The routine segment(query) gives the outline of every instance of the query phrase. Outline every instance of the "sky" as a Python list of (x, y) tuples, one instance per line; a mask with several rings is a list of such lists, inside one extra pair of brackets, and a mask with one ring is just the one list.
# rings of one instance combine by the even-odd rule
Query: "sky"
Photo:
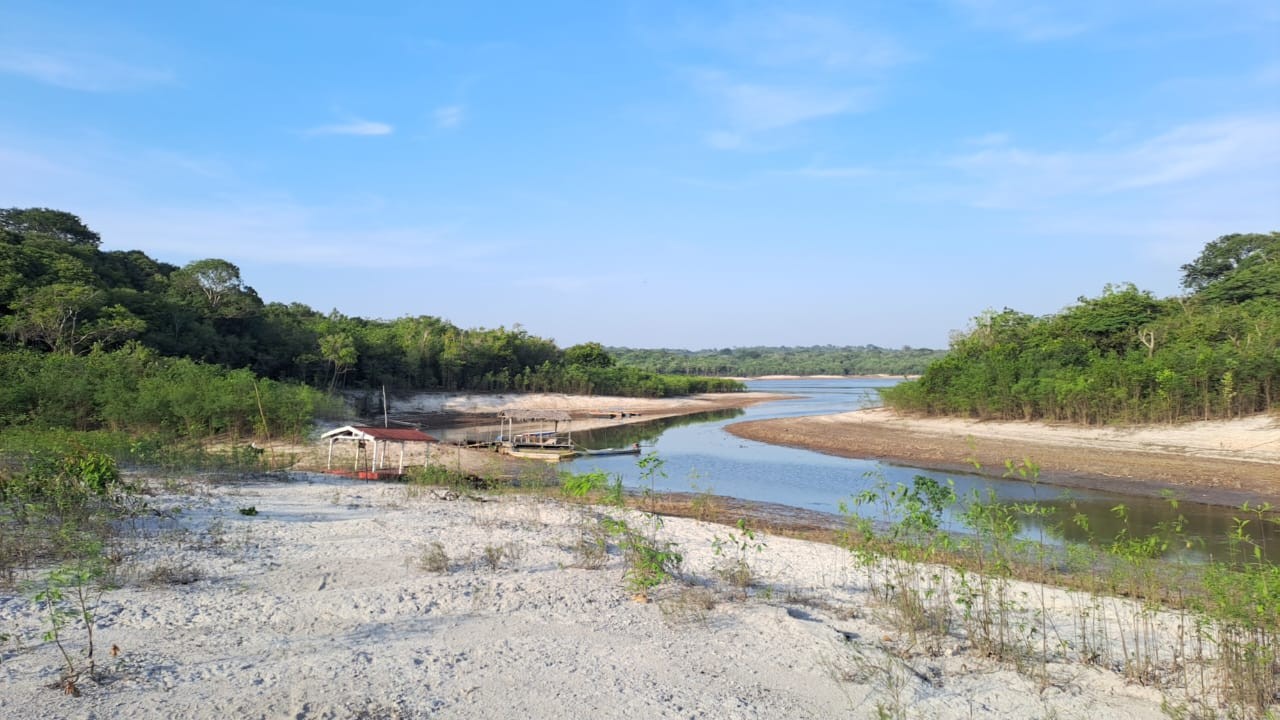
[(1280, 5), (1273, 0), (1163, 1), (914, 0), (877, 2), (492, 2), (438, 3), (80, 2), (3, 0), (0, 27), (0, 207), (50, 207), (75, 213), (103, 237), (103, 250), (137, 249), (176, 265), (211, 256), (231, 261), (263, 299), (370, 318), (434, 315), (464, 327), (521, 327), (557, 342), (698, 349), (758, 345), (861, 345), (939, 347), (987, 308), (1049, 314), (1125, 281), (1164, 297), (1179, 293), (1180, 268), (1218, 235), (1280, 230)]

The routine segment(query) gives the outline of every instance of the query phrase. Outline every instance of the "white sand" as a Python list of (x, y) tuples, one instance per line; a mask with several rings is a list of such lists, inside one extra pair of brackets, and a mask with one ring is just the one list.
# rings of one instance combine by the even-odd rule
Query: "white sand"
[[(126, 575), (143, 579), (159, 567), (199, 569), (202, 578), (189, 585), (151, 585), (136, 580), (106, 594), (97, 613), (99, 658), (105, 682), (81, 681), (81, 698), (46, 688), (59, 674), (60, 658), (52, 644), (40, 641), (41, 618), (24, 598), (0, 594), (0, 632), (17, 636), (0, 653), (0, 717), (147, 718), (420, 718), (754, 718), (875, 717), (878, 706), (919, 718), (1159, 718), (1161, 695), (1098, 666), (1051, 664), (1048, 688), (1009, 666), (966, 652), (963, 638), (949, 637), (935, 656), (909, 644), (867, 594), (867, 576), (846, 550), (777, 537), (750, 558), (767, 590), (748, 598), (716, 581), (711, 539), (728, 528), (669, 518), (659, 534), (686, 554), (686, 582), (660, 588), (649, 604), (634, 601), (623, 585), (624, 562), (615, 549), (602, 569), (572, 568), (586, 510), (543, 500), (505, 496), (486, 503), (411, 495), (405, 487), (298, 474), (292, 480), (220, 485), (191, 482), (185, 493), (158, 496), (155, 505), (182, 511), (176, 521), (126, 553)], [(1070, 643), (1070, 595), (1047, 591), (1057, 639)], [(440, 541), (454, 565), (446, 575), (421, 570), (416, 560), (430, 541)], [(495, 571), (482, 561), (486, 547), (510, 548), (514, 557)], [(712, 610), (696, 611), (690, 600), (703, 584), (719, 598)], [(1036, 586), (1016, 585), (1020, 603), (1040, 596)], [(1128, 614), (1127, 604), (1114, 600), (1100, 614)], [(260, 515), (246, 518), (236, 510), (255, 506)], [(106, 655), (113, 644), (123, 651), (115, 660)]]
[(1104, 427), (1009, 421), (984, 421), (960, 418), (931, 417), (927, 418), (902, 415), (888, 408), (875, 408), (812, 418), (813, 421), (836, 424), (856, 425), (869, 423), (900, 428), (919, 433), (1042, 443), (1105, 450), (1131, 451), (1272, 463), (1280, 463), (1280, 419), (1273, 415), (1261, 414), (1239, 419), (1203, 421), (1178, 424), (1119, 427)]

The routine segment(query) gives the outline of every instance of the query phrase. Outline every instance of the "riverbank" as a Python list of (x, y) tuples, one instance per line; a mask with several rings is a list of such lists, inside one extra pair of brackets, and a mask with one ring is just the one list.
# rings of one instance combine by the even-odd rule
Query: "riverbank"
[[(502, 431), (497, 415), (504, 410), (553, 410), (567, 412), (572, 419), (570, 427), (574, 432), (747, 407), (759, 403), (783, 399), (793, 396), (766, 392), (739, 392), (735, 393), (708, 393), (670, 398), (639, 398), (551, 393), (424, 393), (390, 398), (387, 423), (392, 427), (417, 427), (431, 435), (436, 428), (466, 428), (466, 435), (490, 439)], [(484, 450), (468, 450), (444, 443), (430, 444), (406, 443), (403, 458), (406, 467), (434, 463), (478, 477), (518, 477), (529, 475), (540, 479), (556, 466), (539, 461), (515, 458)], [(275, 441), (257, 443), (267, 454), (268, 466), (307, 471), (325, 471), (329, 466), (345, 469), (355, 456), (351, 448), (339, 447), (331, 459), (326, 443)], [(381, 424), (381, 418), (330, 420), (320, 430), (326, 430), (346, 424)], [(611, 418), (592, 416), (592, 411), (626, 411)], [(398, 448), (391, 451), (391, 462), (398, 465), (400, 457)]]
[[(364, 482), (302, 474), (230, 483), (187, 478), (152, 483), (153, 528), (114, 545), (121, 585), (105, 593), (95, 611), (100, 682), (81, 678), (75, 696), (53, 689), (64, 661), (53, 643), (41, 640), (45, 619), (34, 602), (0, 592), (0, 629), (8, 638), (0, 648), (0, 718), (58, 717), (207, 718), (240, 717), (516, 718), (539, 717), (660, 718), (975, 717), (1163, 717), (1162, 700), (1177, 708), (1187, 694), (1136, 683), (1076, 646), (1118, 658), (1117, 629), (1102, 629), (1116, 647), (1089, 645), (1071, 635), (1082, 600), (1065, 591), (1013, 582), (1008, 597), (1027, 597), (1028, 627), (1055, 627), (1053, 658), (1026, 666), (992, 659), (957, 631), (930, 645), (891, 620), (893, 610), (876, 598), (872, 569), (841, 547), (759, 535), (747, 558), (754, 582), (746, 588), (729, 583), (716, 568), (725, 561), (717, 541), (733, 529), (680, 518), (666, 518), (657, 537), (684, 555), (680, 580), (659, 586), (639, 603), (622, 581), (627, 561), (615, 541), (595, 545), (602, 512), (641, 528), (647, 520), (633, 511), (578, 507), (531, 496), (459, 496), (440, 488)], [(1145, 649), (1171, 658), (1176, 615), (1142, 609)], [(1093, 624), (1138, 615), (1138, 607), (1123, 599), (1105, 599)], [(61, 635), (73, 653), (83, 648), (83, 632), (68, 624)]]
[[(432, 426), (499, 426), (497, 414), (505, 410), (553, 410), (566, 412), (571, 416), (573, 430), (586, 430), (721, 410), (744, 408), (755, 404), (791, 397), (784, 394), (748, 391), (731, 393), (705, 393), (667, 398), (642, 398), (595, 395), (576, 395), (557, 393), (512, 393), (490, 394), (468, 393), (424, 393), (394, 398), (389, 402), (389, 413), (393, 419), (423, 426), (428, 433)], [(594, 416), (593, 412), (620, 412), (613, 418)]]
[(971, 460), (979, 463), (987, 473), (1003, 474), (1006, 460), (1032, 459), (1040, 468), (1041, 479), (1054, 484), (1154, 496), (1170, 488), (1187, 500), (1218, 505), (1237, 506), (1243, 502), (1269, 501), (1280, 506), (1280, 420), (1272, 416), (1160, 426), (1094, 428), (1024, 422), (982, 421), (952, 418), (927, 418), (904, 416), (884, 407), (834, 415), (754, 421), (730, 425), (726, 429), (739, 437), (849, 457), (869, 458), (946, 471), (974, 470)]

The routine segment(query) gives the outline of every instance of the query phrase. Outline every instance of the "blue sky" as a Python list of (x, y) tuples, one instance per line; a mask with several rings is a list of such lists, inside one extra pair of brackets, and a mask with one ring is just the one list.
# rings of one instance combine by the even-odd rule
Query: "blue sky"
[(843, 3), (653, 2), (295, 3), (8, 2), (0, 30), (0, 206), (47, 206), (74, 212), (103, 235), (105, 249), (139, 249), (176, 265), (211, 256), (230, 260), (266, 301), (293, 301), (367, 317), (437, 314), (467, 328), (521, 325), (564, 346), (589, 340), (640, 347), (842, 344), (939, 346), (987, 307), (1051, 313), (1113, 282), (1131, 281), (1162, 296), (1178, 292), (1179, 267), (1219, 234), (1280, 230), (1280, 6), (1271, 0), (1140, 2), (961, 0)]

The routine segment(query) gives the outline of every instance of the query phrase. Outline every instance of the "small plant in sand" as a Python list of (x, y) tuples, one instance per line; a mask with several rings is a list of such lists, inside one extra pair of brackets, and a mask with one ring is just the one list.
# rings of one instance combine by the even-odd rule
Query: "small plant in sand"
[(625, 540), (623, 547), (628, 566), (624, 575), (629, 589), (634, 593), (643, 594), (678, 575), (684, 557), (678, 552), (676, 544), (667, 542), (659, 543), (642, 534), (630, 533)]
[(845, 508), (861, 545), (851, 547), (859, 561), (867, 568), (871, 592), (890, 609), (895, 624), (915, 642), (923, 635), (931, 652), (940, 650), (940, 641), (949, 633), (953, 609), (950, 574), (937, 570), (932, 564), (940, 554), (951, 550), (951, 537), (942, 531), (942, 515), (957, 502), (951, 483), (941, 483), (926, 476), (916, 476), (910, 485), (899, 483), (892, 485), (883, 480), (854, 497), (854, 508), (878, 508), (884, 532), (879, 534), (876, 524), (869, 518)]
[(414, 466), (406, 469), (406, 475), (410, 486), (440, 486), (459, 487), (469, 484), (467, 475), (459, 470), (450, 468), (442, 464), (433, 463), (420, 466)]
[(703, 587), (685, 587), (676, 592), (658, 600), (658, 606), (664, 617), (670, 624), (705, 624), (708, 614), (716, 607), (716, 597), (711, 591)]
[(47, 567), (49, 563), (79, 558), (85, 542), (101, 542), (123, 529), (117, 521), (136, 511), (140, 505), (133, 487), (122, 481), (113, 459), (102, 453), (90, 451), (73, 451), (63, 456), (39, 453), (24, 455), (15, 469), (0, 466), (0, 585), (16, 584), (35, 567)]
[(418, 567), (427, 572), (442, 574), (448, 573), (450, 569), (450, 560), (442, 543), (438, 541), (433, 541), (421, 547), (418, 557)]
[[(101, 544), (84, 545), (82, 558), (66, 562), (51, 570), (30, 587), (32, 600), (42, 609), (46, 622), (45, 641), (54, 643), (65, 661), (59, 687), (69, 694), (77, 694), (76, 683), (84, 675), (96, 679), (95, 648), (96, 610), (102, 595), (107, 588), (104, 579), (106, 572), (105, 561), (101, 554)], [(81, 653), (70, 648), (71, 636), (77, 627), (84, 632), (85, 645)]]
[(678, 573), (684, 560), (675, 543), (658, 541), (657, 535), (663, 524), (662, 517), (655, 512), (656, 502), (655, 488), (657, 478), (665, 478), (664, 461), (654, 452), (640, 458), (637, 462), (640, 471), (641, 483), (645, 485), (646, 511), (642, 513), (646, 524), (643, 533), (626, 528), (622, 545), (628, 566), (625, 576), (629, 590), (643, 597), (647, 591), (671, 579)]
[(694, 517), (699, 520), (705, 521), (712, 517), (719, 509), (720, 503), (714, 492), (714, 487), (710, 484), (703, 486), (698, 483), (702, 476), (697, 470), (691, 470), (689, 476), (692, 495), (690, 502), (690, 508)]
[(523, 548), (515, 543), (509, 543), (501, 545), (491, 544), (484, 547), (481, 552), (480, 559), (482, 565), (493, 571), (497, 571), (505, 566), (509, 567), (515, 565), (523, 556)]
[(643, 494), (648, 512), (653, 513), (656, 509), (657, 496), (656, 491), (656, 484), (659, 479), (666, 479), (665, 462), (655, 451), (640, 457), (637, 461), (637, 466), (640, 471), (640, 483), (643, 487)]
[(247, 516), (256, 516), (260, 513), (255, 506), (248, 506), (237, 508), (240, 515)]
[(615, 475), (613, 481), (606, 486), (602, 500), (604, 504), (613, 507), (622, 508), (626, 506), (626, 496), (624, 490), (623, 481), (621, 475)]
[(751, 529), (744, 518), (740, 518), (736, 525), (737, 533), (729, 532), (725, 538), (715, 535), (712, 542), (713, 552), (717, 559), (714, 570), (723, 580), (738, 588), (748, 588), (755, 582), (755, 574), (751, 559), (763, 551), (767, 545), (757, 532)]
[(576, 474), (565, 472), (561, 473), (561, 491), (564, 496), (576, 500), (583, 500), (589, 497), (592, 493), (607, 487), (609, 478), (603, 471), (596, 470), (589, 472)]
[(171, 560), (164, 560), (157, 563), (143, 575), (142, 579), (145, 585), (160, 586), (190, 585), (203, 579), (204, 573), (189, 561)]
[(572, 566), (587, 569), (597, 569), (604, 566), (608, 560), (608, 533), (600, 524), (582, 525), (573, 545), (568, 549), (572, 552), (574, 559)]
[[(1234, 563), (1211, 563), (1205, 572), (1204, 581), (1208, 596), (1203, 612), (1207, 627), (1212, 629), (1218, 649), (1217, 670), (1219, 692), (1229, 703), (1247, 708), (1256, 717), (1273, 717), (1269, 711), (1280, 697), (1280, 567), (1270, 562), (1264, 552), (1263, 544), (1246, 531), (1252, 519), (1238, 519), (1230, 537)], [(1276, 519), (1273, 515), (1264, 521), (1275, 525)], [(1247, 505), (1241, 509), (1247, 513), (1251, 508)], [(1264, 538), (1266, 528), (1261, 526)]]

